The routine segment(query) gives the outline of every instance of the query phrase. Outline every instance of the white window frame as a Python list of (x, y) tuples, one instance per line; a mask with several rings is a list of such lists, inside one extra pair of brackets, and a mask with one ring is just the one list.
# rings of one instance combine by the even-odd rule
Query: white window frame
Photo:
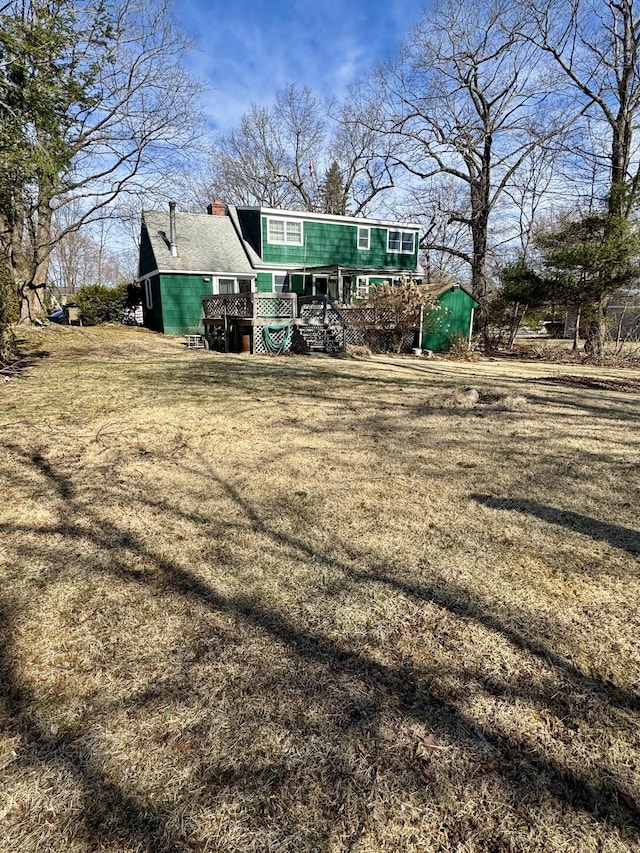
[[(387, 234), (387, 252), (395, 254), (414, 254), (416, 243), (416, 234), (412, 231), (404, 231), (401, 229), (388, 229)], [(397, 234), (399, 248), (391, 248), (391, 234)], [(406, 238), (410, 236), (411, 238), (411, 249), (402, 248)]]
[[(216, 280), (216, 295), (230, 295), (238, 293), (238, 283), (237, 278), (229, 276), (219, 276)], [(233, 282), (233, 289), (232, 293), (222, 294), (220, 288), (221, 282), (228, 282)]]
[[(289, 290), (285, 291), (283, 290), (286, 280), (289, 275), (288, 271), (277, 271), (272, 273), (272, 286), (273, 292), (277, 293), (290, 292), (291, 290), (291, 283), (289, 280)], [(279, 290), (276, 284), (276, 278), (283, 278), (282, 285)]]
[[(371, 228), (364, 226), (357, 226), (357, 249), (361, 251), (366, 251), (370, 250), (370, 234)], [(361, 238), (366, 235), (366, 245), (361, 245)]]
[[(267, 242), (271, 245), (279, 245), (304, 246), (304, 225), (303, 221), (295, 219), (286, 219), (278, 217), (267, 217)], [(282, 237), (274, 237), (272, 233), (274, 223), (282, 226)], [(292, 226), (295, 226), (296, 235), (294, 239), (291, 238), (291, 234)], [(299, 237), (297, 233), (299, 227)]]
[(370, 288), (369, 277), (357, 277), (356, 282), (355, 294), (355, 298), (365, 300), (369, 297)]

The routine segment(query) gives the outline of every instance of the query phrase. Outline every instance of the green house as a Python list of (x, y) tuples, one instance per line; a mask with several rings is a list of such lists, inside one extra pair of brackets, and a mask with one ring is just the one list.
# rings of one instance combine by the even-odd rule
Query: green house
[[(361, 304), (372, 288), (385, 281), (394, 283), (403, 278), (422, 279), (422, 270), (418, 261), (420, 225), (334, 215), (256, 207), (237, 207), (216, 201), (202, 214), (177, 212), (173, 201), (167, 211), (144, 211), (142, 219), (138, 281), (142, 284), (145, 326), (168, 335), (204, 335), (205, 344), (226, 350), (265, 352), (284, 349), (338, 351), (357, 339), (357, 330), (348, 328), (345, 307)], [(438, 329), (425, 326), (407, 346), (446, 351), (454, 335), (469, 335), (476, 301), (462, 287), (445, 287), (435, 294), (447, 310)]]
[(242, 208), (215, 202), (209, 206), (207, 214), (179, 213), (172, 202), (168, 212), (144, 211), (142, 221), (139, 269), (139, 279), (142, 285), (145, 326), (169, 334), (195, 334), (202, 330), (202, 296), (250, 293), (294, 293), (300, 296), (327, 296), (344, 305), (367, 297), (370, 287), (386, 280), (395, 281), (401, 276), (421, 277), (422, 271), (418, 263), (419, 225), (342, 216), (261, 208)]
[(149, 211), (143, 212), (139, 262), (139, 280), (142, 286), (144, 322), (147, 327), (166, 334), (199, 334), (202, 329), (202, 295), (209, 293), (237, 293), (255, 290), (257, 274), (247, 250), (230, 217), (203, 214), (177, 213), (173, 204), (168, 212)]

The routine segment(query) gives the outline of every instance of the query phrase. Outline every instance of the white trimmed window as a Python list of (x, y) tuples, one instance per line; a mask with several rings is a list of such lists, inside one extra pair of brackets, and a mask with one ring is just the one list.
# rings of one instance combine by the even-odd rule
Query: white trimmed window
[(218, 278), (218, 294), (223, 295), (234, 294), (236, 291), (236, 280), (232, 278)]
[(413, 254), (415, 246), (415, 232), (409, 232), (398, 230), (388, 230), (387, 251), (391, 253), (400, 253)]
[(144, 279), (144, 286), (146, 306), (149, 311), (153, 308), (152, 290), (151, 285), (151, 279)]
[(289, 292), (289, 284), (288, 275), (285, 273), (274, 273), (273, 278), (273, 290), (277, 293)]
[(366, 227), (358, 227), (358, 250), (370, 250), (370, 228)]
[(369, 282), (368, 278), (364, 277), (359, 277), (357, 280), (355, 297), (358, 299), (367, 299), (369, 295)]
[(267, 240), (269, 244), (284, 245), (303, 245), (303, 223), (299, 220), (289, 220), (273, 218), (267, 218)]

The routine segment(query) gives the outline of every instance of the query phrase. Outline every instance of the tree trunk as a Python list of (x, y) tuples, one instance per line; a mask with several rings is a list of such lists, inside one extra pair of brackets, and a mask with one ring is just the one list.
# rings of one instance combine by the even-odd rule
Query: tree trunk
[(488, 291), (486, 275), (486, 253), (488, 212), (482, 214), (474, 218), (472, 225), (472, 233), (473, 255), (471, 270), (472, 276), (471, 280), (472, 292), (480, 304), (478, 315), (478, 326), (483, 338), (485, 350), (491, 350), (488, 310)]
[(524, 317), (528, 308), (528, 304), (523, 305), (522, 313), (518, 316), (520, 305), (516, 303), (512, 320), (508, 343), (508, 350), (511, 351), (514, 345), (516, 335), (524, 319)]
[(610, 295), (603, 295), (598, 302), (596, 310), (596, 317), (592, 324), (593, 330), (592, 342), (593, 344), (593, 354), (598, 359), (603, 358), (607, 332), (606, 314), (610, 300)]
[(491, 206), (489, 199), (492, 149), (492, 136), (488, 132), (485, 137), (479, 166), (471, 156), (467, 160), (467, 166), (472, 177), (470, 185), (472, 252), (471, 277), (472, 293), (480, 303), (479, 320), (485, 351), (490, 350), (492, 345), (490, 337), (488, 310), (488, 289), (486, 275), (486, 266), (488, 223)]
[(22, 224), (19, 220), (14, 231), (12, 253), (12, 269), (20, 310), (19, 323), (43, 322), (46, 316), (45, 295), (48, 274), (50, 253), (52, 213), (48, 202), (39, 206), (37, 221), (32, 233), (27, 236), (17, 230)]

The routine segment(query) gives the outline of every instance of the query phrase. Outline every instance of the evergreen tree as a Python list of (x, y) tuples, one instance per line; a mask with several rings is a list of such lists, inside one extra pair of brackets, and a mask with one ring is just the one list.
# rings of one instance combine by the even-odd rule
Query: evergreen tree
[(1, 16), (0, 37), (0, 225), (4, 258), (11, 270), (24, 318), (42, 317), (51, 231), (52, 204), (59, 190), (60, 176), (70, 169), (73, 151), (69, 141), (69, 129), (77, 117), (70, 110), (72, 104), (80, 111), (85, 105), (85, 88), (87, 77), (94, 74), (91, 65), (75, 52), (78, 21), (74, 7), (68, 2), (43, 3), (33, 0)]
[(325, 176), (322, 195), (324, 204), (324, 212), (331, 214), (346, 215), (346, 202), (343, 177), (338, 162), (334, 160), (327, 172)]
[(606, 333), (606, 315), (611, 296), (616, 290), (637, 280), (640, 275), (640, 236), (636, 226), (622, 215), (612, 215), (608, 212), (588, 215), (559, 225), (538, 235), (535, 242), (541, 257), (541, 277), (537, 277), (538, 288), (544, 288), (548, 299), (563, 303), (589, 319), (589, 331), (586, 347), (597, 358), (602, 356)]
[(8, 266), (0, 260), (0, 366), (10, 361), (15, 354), (15, 336), (13, 330), (13, 325), (18, 318), (18, 308), (16, 295), (13, 289), (12, 277)]

